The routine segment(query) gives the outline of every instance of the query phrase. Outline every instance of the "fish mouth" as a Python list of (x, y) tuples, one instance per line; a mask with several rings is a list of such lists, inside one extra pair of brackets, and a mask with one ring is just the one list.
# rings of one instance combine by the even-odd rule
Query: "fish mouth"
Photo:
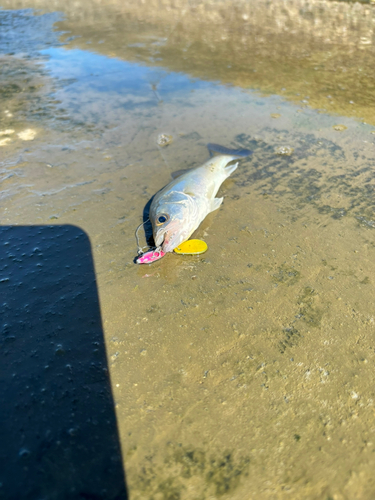
[(162, 247), (162, 251), (166, 253), (168, 252), (172, 252), (177, 245), (174, 245), (173, 242), (164, 240)]
[(157, 233), (154, 239), (155, 245), (157, 248), (161, 247), (162, 244), (164, 244), (164, 242), (166, 234), (165, 232), (160, 232), (158, 233)]
[(157, 248), (161, 247), (163, 252), (172, 252), (175, 247), (182, 242), (181, 236), (182, 237), (178, 221), (174, 221), (163, 229), (157, 231), (154, 237), (154, 241)]
[(168, 252), (172, 252), (173, 250), (177, 245), (173, 244), (174, 235), (168, 237), (167, 231), (164, 232), (159, 234), (158, 234), (155, 239), (155, 245), (157, 248), (161, 248), (162, 251), (166, 253)]
[(184, 234), (184, 233), (176, 232), (170, 235), (166, 235), (163, 242), (162, 247), (162, 251), (166, 253), (168, 252), (172, 252), (179, 245), (184, 241), (188, 239), (187, 235)]
[(168, 252), (172, 252), (176, 245), (173, 245), (173, 236), (168, 238), (167, 234), (165, 232), (164, 237), (161, 246), (163, 252), (167, 253)]

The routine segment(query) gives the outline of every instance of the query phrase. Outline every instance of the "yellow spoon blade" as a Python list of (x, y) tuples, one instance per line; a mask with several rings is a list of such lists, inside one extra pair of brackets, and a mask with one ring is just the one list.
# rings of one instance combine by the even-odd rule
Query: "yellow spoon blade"
[(188, 240), (182, 243), (177, 247), (174, 250), (175, 253), (185, 255), (198, 255), (203, 253), (207, 251), (208, 247), (206, 243), (204, 241), (196, 239), (191, 239), (193, 240)]

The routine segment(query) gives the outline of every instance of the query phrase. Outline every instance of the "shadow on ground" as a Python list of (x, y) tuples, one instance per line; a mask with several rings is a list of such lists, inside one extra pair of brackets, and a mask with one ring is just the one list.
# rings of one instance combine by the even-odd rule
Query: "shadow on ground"
[(0, 315), (1, 337), (0, 359), (1, 375), (0, 398), (0, 497), (9, 500), (18, 499), (127, 499), (127, 493), (107, 364), (95, 274), (89, 239), (80, 228), (68, 225), (48, 226), (0, 226)]

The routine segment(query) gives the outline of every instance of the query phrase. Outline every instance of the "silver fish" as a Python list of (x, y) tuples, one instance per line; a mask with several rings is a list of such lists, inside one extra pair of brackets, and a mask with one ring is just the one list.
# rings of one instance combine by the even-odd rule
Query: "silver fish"
[(155, 195), (150, 207), (150, 218), (152, 225), (155, 245), (164, 252), (170, 252), (183, 242), (187, 240), (198, 227), (205, 217), (211, 212), (219, 208), (224, 198), (215, 197), (222, 183), (236, 170), (238, 163), (233, 164), (229, 163), (242, 157), (237, 155), (223, 155), (213, 157), (201, 166), (187, 171), (175, 179)]

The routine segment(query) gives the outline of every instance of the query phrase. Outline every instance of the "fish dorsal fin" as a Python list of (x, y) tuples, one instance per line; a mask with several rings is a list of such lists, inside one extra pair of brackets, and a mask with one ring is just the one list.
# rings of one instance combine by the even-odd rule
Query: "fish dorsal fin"
[(182, 169), (171, 173), (171, 176), (173, 180), (187, 172), (191, 170), (192, 169)]

